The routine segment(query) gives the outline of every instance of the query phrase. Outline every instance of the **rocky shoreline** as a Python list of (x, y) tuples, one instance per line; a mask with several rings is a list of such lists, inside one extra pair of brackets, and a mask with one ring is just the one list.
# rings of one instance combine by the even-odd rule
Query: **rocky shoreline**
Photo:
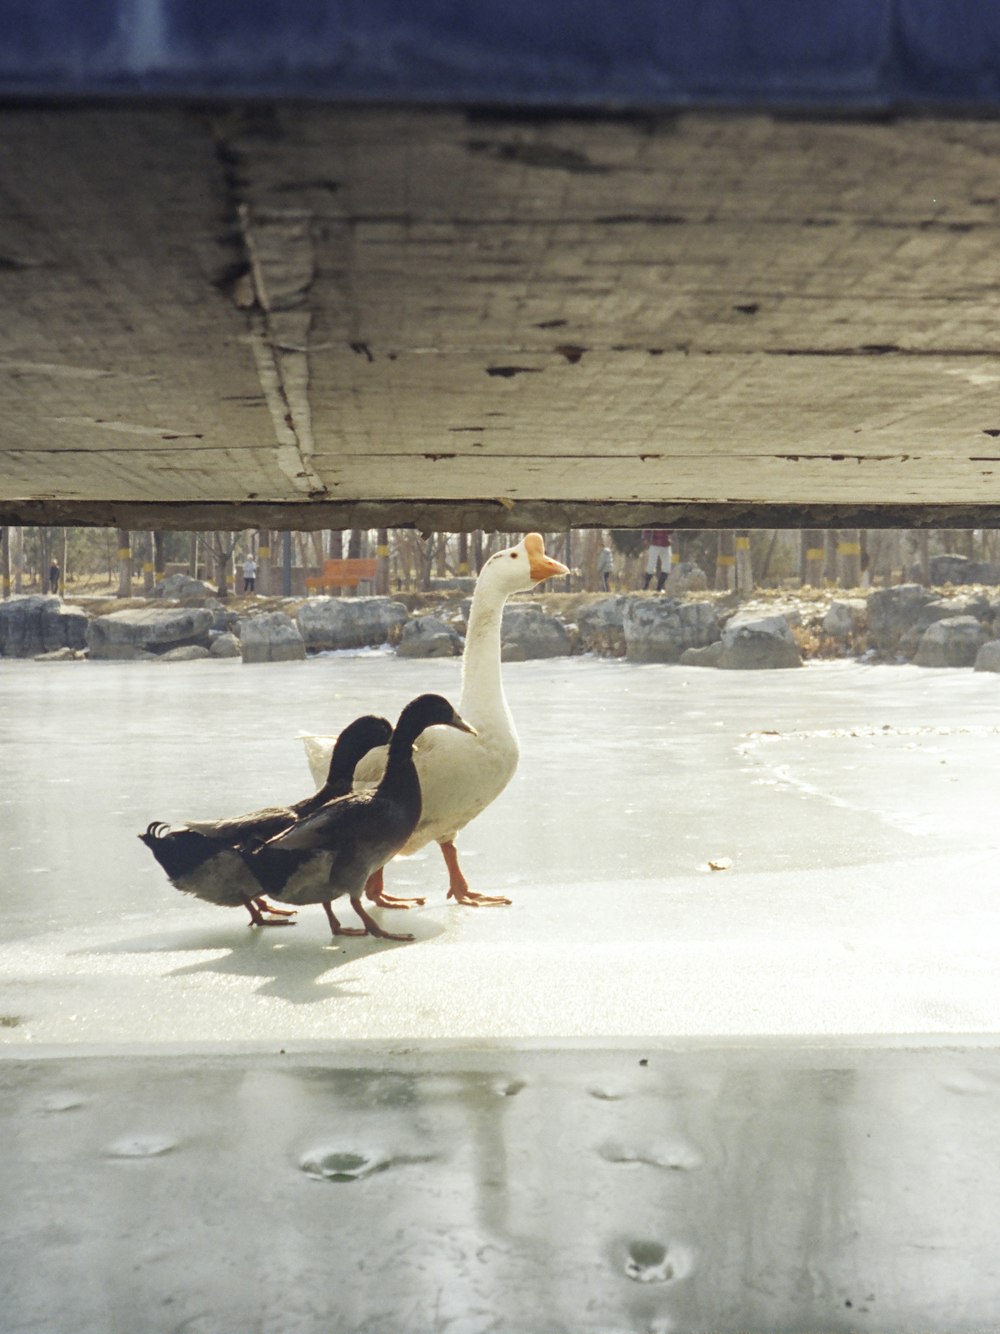
[[(591, 654), (645, 663), (677, 663), (725, 669), (792, 668), (812, 658), (847, 658), (1000, 672), (1000, 590), (993, 586), (903, 584), (869, 590), (760, 590), (747, 598), (695, 590), (678, 594), (539, 593), (507, 605), (503, 622), (503, 659), (517, 660)], [(184, 596), (92, 601), (35, 594), (11, 597), (0, 604), (0, 657), (55, 661), (139, 660), (161, 662), (239, 658), (245, 663), (299, 660), (321, 653), (387, 645), (405, 657), (449, 657), (461, 654), (470, 599), (466, 588), (382, 597), (235, 598), (221, 602), (207, 588)]]

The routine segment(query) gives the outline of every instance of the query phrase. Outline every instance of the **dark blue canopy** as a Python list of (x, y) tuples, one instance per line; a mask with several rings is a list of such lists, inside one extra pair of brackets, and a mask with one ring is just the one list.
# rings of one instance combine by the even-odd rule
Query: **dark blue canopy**
[(8, 96), (142, 95), (304, 97), (331, 99), (594, 107), (717, 106), (854, 109), (918, 106), (982, 109), (1000, 104), (1000, 3), (989, 0), (583, 0), (266, 0), (0, 0), (0, 92)]

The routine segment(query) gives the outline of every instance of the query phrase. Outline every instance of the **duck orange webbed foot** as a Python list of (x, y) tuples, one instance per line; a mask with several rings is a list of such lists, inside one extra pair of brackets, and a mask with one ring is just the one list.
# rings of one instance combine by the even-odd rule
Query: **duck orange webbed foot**
[(324, 902), (323, 906), (327, 916), (333, 936), (364, 936), (368, 934), (366, 930), (358, 928), (352, 928), (344, 927), (339, 921), (333, 912), (329, 902)]
[(280, 906), (263, 897), (261, 897), (255, 900), (256, 905), (261, 911), (270, 913), (276, 916), (289, 918), (297, 916), (297, 909)]
[(397, 909), (407, 909), (414, 905), (423, 906), (427, 900), (423, 897), (405, 898), (387, 894), (383, 888), (383, 870), (381, 869), (370, 876), (365, 887), (365, 896), (376, 906)]
[[(247, 900), (246, 905), (251, 917), (249, 925), (258, 927), (295, 925), (294, 921), (289, 919), (295, 916), (294, 912), (282, 911), (275, 909), (269, 904), (260, 900), (256, 901)], [(264, 912), (268, 913), (277, 912), (278, 916), (263, 916)]]
[(506, 906), (512, 904), (512, 900), (504, 896), (491, 896), (474, 892), (467, 887), (463, 890), (453, 888), (449, 889), (447, 897), (464, 906)]
[(388, 932), (377, 923), (364, 908), (359, 897), (352, 897), (350, 901), (355, 911), (366, 927), (366, 933), (376, 938), (400, 941), (404, 942), (411, 941), (415, 938), (412, 934)]

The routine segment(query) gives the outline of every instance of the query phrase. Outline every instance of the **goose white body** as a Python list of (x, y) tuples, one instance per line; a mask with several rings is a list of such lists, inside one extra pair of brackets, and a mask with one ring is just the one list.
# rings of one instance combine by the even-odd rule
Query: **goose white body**
[[(451, 844), (458, 832), (498, 797), (517, 771), (519, 746), (514, 724), (503, 690), (501, 670), (501, 625), (504, 606), (513, 593), (531, 590), (540, 580), (566, 571), (566, 567), (545, 556), (541, 538), (533, 533), (515, 546), (495, 554), (484, 566), (477, 581), (471, 605), (462, 664), (462, 689), (458, 712), (477, 730), (475, 737), (444, 727), (433, 727), (424, 732), (413, 750), (423, 801), (420, 822), (401, 851), (410, 854), (432, 841)], [(370, 751), (355, 770), (355, 788), (377, 784), (384, 769), (387, 750), (383, 746)], [(325, 774), (335, 737), (303, 736), (303, 740), (313, 774)]]

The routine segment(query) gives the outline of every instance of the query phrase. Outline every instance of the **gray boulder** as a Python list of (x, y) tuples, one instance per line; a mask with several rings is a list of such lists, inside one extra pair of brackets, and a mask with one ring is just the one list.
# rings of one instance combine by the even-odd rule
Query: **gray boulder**
[(840, 641), (845, 642), (865, 629), (868, 619), (866, 599), (861, 598), (835, 599), (823, 618), (822, 628), (825, 633)]
[(218, 658), (235, 658), (241, 656), (240, 641), (236, 635), (230, 632), (223, 632), (213, 636), (210, 645), (210, 655)]
[(214, 632), (223, 632), (236, 633), (239, 622), (241, 618), (241, 613), (227, 606), (215, 597), (205, 600), (205, 606), (212, 614), (212, 627)]
[(438, 617), (431, 615), (426, 615), (408, 621), (404, 626), (397, 650), (399, 656), (413, 658), (450, 657), (462, 653), (463, 641), (459, 634)]
[(931, 584), (938, 586), (945, 584), (961, 585), (972, 584), (1000, 584), (1000, 567), (991, 563), (973, 561), (966, 557), (955, 553), (946, 553), (931, 557), (929, 563), (929, 572)]
[(685, 649), (679, 660), (681, 666), (693, 666), (711, 668), (718, 668), (723, 648), (721, 639), (703, 647), (693, 647)]
[(78, 606), (67, 606), (58, 595), (29, 594), (16, 596), (0, 602), (0, 656), (24, 658), (31, 657), (65, 647), (82, 650), (86, 644), (87, 614)]
[(904, 634), (912, 629), (925, 606), (934, 600), (933, 594), (918, 584), (911, 583), (871, 591), (867, 599), (869, 636), (871, 644), (880, 656), (888, 658), (898, 656), (902, 651), (901, 644)]
[(665, 591), (669, 596), (674, 596), (683, 592), (702, 592), (708, 589), (708, 581), (706, 573), (696, 564), (692, 562), (683, 562), (672, 565), (665, 587)]
[(171, 649), (157, 657), (158, 662), (169, 662), (190, 661), (209, 658), (212, 656), (210, 650), (200, 645), (188, 645)]
[(786, 618), (780, 615), (762, 616), (737, 612), (729, 621), (722, 632), (722, 645), (717, 666), (722, 669), (781, 669), (802, 666), (802, 659)]
[(399, 635), (409, 615), (404, 604), (386, 597), (341, 598), (322, 596), (307, 599), (296, 610), (296, 622), (306, 647), (310, 652), (383, 645)]
[(979, 649), (974, 664), (974, 670), (979, 671), (1000, 672), (1000, 639), (986, 641)]
[(981, 621), (993, 618), (988, 600), (982, 595), (960, 595), (947, 598), (934, 597), (921, 608), (912, 625), (901, 635), (900, 650), (909, 657), (914, 656), (928, 627), (937, 622), (958, 617), (972, 616)]
[(217, 590), (204, 582), (182, 573), (176, 573), (165, 577), (154, 585), (153, 595), (160, 598), (173, 599), (200, 598), (210, 598), (215, 596)]
[(82, 660), (84, 656), (82, 651), (75, 650), (65, 645), (64, 647), (40, 654), (34, 655), (34, 661), (39, 662), (73, 661)]
[(624, 630), (624, 611), (629, 598), (623, 595), (608, 597), (581, 607), (576, 618), (581, 644), (584, 650), (601, 654), (620, 657), (625, 656), (626, 648)]
[(623, 617), (623, 627), (627, 656), (630, 661), (677, 663), (686, 649), (706, 647), (720, 638), (720, 629), (715, 606), (710, 602), (681, 603), (670, 597), (631, 597), (626, 600)]
[(243, 664), (303, 660), (306, 655), (305, 642), (297, 624), (283, 612), (269, 612), (244, 619), (240, 622), (240, 645)]
[(920, 640), (914, 659), (917, 665), (927, 667), (968, 667), (974, 665), (980, 650), (989, 638), (988, 632), (975, 616), (955, 616), (936, 621), (925, 630)]
[(207, 648), (212, 621), (211, 612), (203, 608), (189, 607), (158, 607), (145, 606), (127, 608), (90, 620), (87, 629), (87, 644), (92, 659), (131, 659), (149, 653), (160, 654), (174, 648), (195, 644)]
[(501, 630), (502, 645), (520, 648), (525, 659), (542, 659), (569, 655), (572, 649), (572, 642), (568, 631), (561, 621), (545, 612), (539, 605), (530, 603), (509, 605), (504, 608)]

